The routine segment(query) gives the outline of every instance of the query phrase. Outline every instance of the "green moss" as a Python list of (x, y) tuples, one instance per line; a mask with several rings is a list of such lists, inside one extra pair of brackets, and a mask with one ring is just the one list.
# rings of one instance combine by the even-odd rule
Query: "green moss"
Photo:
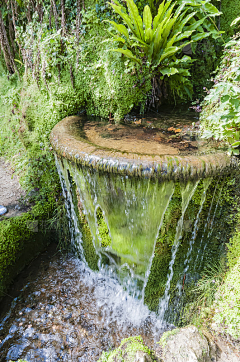
[(14, 278), (32, 259), (48, 245), (48, 243), (54, 240), (54, 234), (51, 232), (46, 232), (46, 223), (53, 212), (55, 205), (54, 200), (49, 200), (49, 202), (44, 204), (38, 203), (33, 207), (31, 211), (21, 215), (21, 216), (0, 221), (0, 241), (1, 239), (0, 248), (0, 297), (2, 297)]
[[(93, 238), (84, 210), (79, 191), (76, 184), (73, 179), (71, 174), (68, 171), (68, 180), (71, 191), (73, 204), (75, 213), (78, 219), (78, 227), (81, 232), (81, 240), (84, 252), (84, 256), (87, 263), (92, 270), (98, 270), (98, 263), (99, 257), (96, 252), (94, 245)], [(76, 245), (75, 250), (78, 254), (78, 245)], [(70, 226), (75, 228), (75, 225)], [(81, 255), (78, 256), (81, 257)]]
[(165, 346), (171, 336), (175, 335), (181, 330), (178, 328), (176, 328), (170, 331), (164, 332), (159, 342), (158, 343), (163, 347)]
[[(182, 318), (182, 313), (187, 304), (193, 300), (195, 296), (192, 290), (204, 269), (206, 265), (218, 260), (222, 257), (226, 258), (225, 246), (229, 239), (229, 235), (233, 228), (234, 222), (234, 218), (228, 211), (237, 203), (237, 197), (234, 195), (236, 186), (231, 177), (227, 178), (217, 179), (211, 181), (207, 189), (205, 200), (199, 218), (195, 240), (192, 246), (191, 257), (187, 257), (193, 235), (194, 224), (202, 202), (202, 197), (204, 190), (204, 181), (200, 181), (191, 200), (185, 213), (181, 240), (173, 267), (173, 277), (171, 281), (169, 311), (168, 316), (165, 316), (168, 320), (176, 325), (184, 325), (184, 321)], [(181, 214), (181, 202), (180, 183), (176, 183), (175, 190), (165, 214), (162, 227), (159, 232), (156, 244), (150, 273), (145, 290), (144, 301), (148, 306), (150, 310), (158, 311), (159, 304), (159, 300), (164, 294), (167, 278), (169, 271), (169, 264), (172, 256), (171, 252), (176, 233), (177, 224)], [(188, 271), (184, 272), (185, 266), (184, 261), (188, 258)], [(180, 314), (171, 313), (171, 309), (176, 309), (176, 305)], [(211, 225), (213, 214), (215, 214), (214, 228)], [(179, 301), (179, 289), (181, 294), (181, 297)], [(175, 320), (171, 319), (174, 314)], [(205, 243), (207, 247), (205, 250)]]
[(98, 234), (100, 238), (102, 247), (106, 247), (111, 245), (111, 238), (109, 234), (108, 226), (104, 218), (103, 212), (99, 206), (96, 212), (96, 213), (96, 214), (98, 226)]
[(150, 349), (143, 344), (143, 341), (141, 336), (137, 336), (133, 337), (130, 337), (123, 340), (118, 348), (111, 352), (103, 352), (102, 356), (101, 357), (98, 361), (99, 362), (111, 362), (118, 361), (131, 362), (133, 361), (137, 351), (142, 351), (146, 353), (151, 356), (153, 356), (153, 355)]
[(227, 256), (228, 262), (229, 267), (232, 268), (238, 263), (240, 256), (240, 235), (239, 224), (240, 220), (239, 219), (240, 215), (238, 213), (238, 225), (236, 230), (227, 247), (228, 247), (228, 252)]
[(240, 16), (240, 0), (222, 0), (221, 3), (221, 8), (222, 14), (220, 18), (220, 28), (221, 30), (226, 32), (225, 36), (223, 37), (228, 38), (234, 34), (234, 30), (237, 30), (230, 26), (233, 20), (238, 17)]
[(215, 310), (213, 319), (222, 333), (226, 333), (231, 335), (232, 337), (236, 339), (240, 337), (240, 332), (239, 328), (240, 322), (240, 267), (240, 255), (238, 260), (232, 268), (228, 272), (221, 287), (220, 287), (216, 296), (216, 301), (214, 306)]

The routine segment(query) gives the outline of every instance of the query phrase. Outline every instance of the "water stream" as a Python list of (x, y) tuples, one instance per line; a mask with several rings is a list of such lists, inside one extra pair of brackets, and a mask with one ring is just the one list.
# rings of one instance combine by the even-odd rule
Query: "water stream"
[(165, 322), (164, 317), (168, 307), (170, 296), (169, 292), (170, 290), (170, 286), (173, 276), (173, 267), (182, 236), (183, 228), (183, 224), (185, 213), (190, 201), (191, 200), (199, 182), (200, 181), (193, 182), (189, 181), (186, 185), (180, 185), (182, 200), (182, 211), (180, 219), (178, 220), (175, 237), (174, 242), (172, 248), (172, 255), (171, 260), (169, 266), (169, 274), (167, 278), (167, 283), (166, 283), (164, 295), (159, 304), (159, 319), (162, 324)]
[(28, 361), (79, 361), (84, 362), (97, 361), (102, 351), (116, 348), (122, 339), (132, 335), (142, 335), (144, 342), (158, 353), (159, 347), (156, 343), (164, 331), (173, 328), (178, 321), (182, 309), (186, 303), (188, 288), (199, 279), (205, 264), (218, 258), (228, 237), (226, 221), (228, 210), (222, 197), (223, 185), (227, 184), (224, 177), (198, 180), (174, 182), (170, 180), (162, 182), (145, 178), (138, 179), (119, 174), (112, 174), (77, 165), (56, 156), (56, 162), (61, 182), (68, 217), (71, 236), (72, 254), (64, 256), (59, 253), (55, 255), (50, 262), (43, 263), (37, 278), (26, 284), (19, 297), (14, 300), (8, 313), (3, 316), (0, 322), (0, 362), (24, 358)]
[[(117, 281), (127, 293), (157, 313), (158, 324), (163, 328), (167, 321), (176, 320), (179, 310), (174, 317), (172, 312), (178, 308), (174, 304), (181, 299), (186, 278), (186, 289), (189, 280), (197, 279), (201, 272), (201, 268), (195, 269), (200, 254), (200, 265), (205, 257), (211, 260), (211, 253), (206, 253), (208, 244), (219, 242), (214, 226), (216, 214), (218, 209), (224, 180), (209, 178), (183, 182), (163, 181), (144, 179), (140, 180), (123, 175), (111, 174), (76, 165), (66, 160), (56, 157), (56, 163), (62, 182), (68, 206), (70, 218), (75, 235), (73, 244), (78, 256), (91, 268)], [(158, 278), (158, 291), (152, 280)], [(158, 252), (158, 248), (166, 250)], [(169, 305), (171, 299), (172, 306)]]

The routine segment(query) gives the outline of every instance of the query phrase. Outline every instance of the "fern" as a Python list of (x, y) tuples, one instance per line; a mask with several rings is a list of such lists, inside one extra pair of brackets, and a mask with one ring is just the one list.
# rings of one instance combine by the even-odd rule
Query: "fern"
[[(113, 40), (125, 45), (116, 49), (111, 50), (119, 52), (133, 61), (140, 64), (147, 64), (152, 72), (156, 71), (159, 72), (164, 76), (171, 76), (179, 72), (183, 75), (184, 67), (191, 62), (191, 58), (181, 55), (182, 48), (191, 43), (199, 41), (211, 35), (215, 37), (220, 36), (212, 24), (208, 19), (220, 14), (217, 9), (207, 0), (204, 4), (197, 0), (193, 0), (188, 2), (180, 0), (174, 3), (165, 0), (160, 4), (157, 14), (154, 19), (150, 8), (147, 4), (143, 11), (143, 15), (141, 18), (137, 7), (133, 0), (126, 0), (128, 15), (126, 9), (116, 0), (112, 3), (109, 3), (118, 15), (119, 14), (125, 24), (118, 24), (113, 21), (109, 21), (120, 36), (115, 36)], [(182, 56), (182, 62), (177, 62), (179, 56)], [(169, 66), (169, 62), (176, 63), (175, 66)]]

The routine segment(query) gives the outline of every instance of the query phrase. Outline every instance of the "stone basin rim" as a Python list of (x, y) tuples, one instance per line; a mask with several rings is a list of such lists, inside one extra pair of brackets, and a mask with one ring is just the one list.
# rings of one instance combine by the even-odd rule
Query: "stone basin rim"
[(239, 163), (237, 157), (232, 157), (224, 152), (219, 152), (202, 155), (190, 155), (186, 156), (170, 155), (159, 156), (141, 155), (137, 153), (129, 152), (122, 152), (118, 150), (104, 148), (95, 144), (91, 144), (86, 140), (75, 136), (73, 130), (73, 125), (82, 121), (82, 117), (76, 116), (69, 116), (60, 121), (53, 129), (50, 135), (50, 141), (53, 148), (57, 155), (65, 158), (74, 163), (89, 167), (93, 169), (130, 176), (164, 179), (170, 179), (174, 180), (204, 178), (219, 175), (226, 174), (237, 168)]

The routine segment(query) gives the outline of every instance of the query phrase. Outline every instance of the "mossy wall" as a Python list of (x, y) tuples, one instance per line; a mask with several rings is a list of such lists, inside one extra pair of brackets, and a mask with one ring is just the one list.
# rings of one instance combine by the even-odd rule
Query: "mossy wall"
[(236, 28), (231, 27), (231, 24), (233, 20), (240, 16), (240, 0), (221, 0), (221, 10), (222, 14), (220, 18), (220, 29), (226, 33), (224, 37), (228, 38), (233, 35), (236, 30)]
[(45, 249), (50, 242), (56, 241), (56, 233), (52, 230), (47, 230), (46, 228), (48, 220), (54, 209), (54, 202), (50, 200), (45, 205), (37, 204), (32, 208), (32, 210), (17, 217), (1, 220), (0, 222), (0, 299), (4, 296), (11, 282), (22, 269), (39, 253)]

